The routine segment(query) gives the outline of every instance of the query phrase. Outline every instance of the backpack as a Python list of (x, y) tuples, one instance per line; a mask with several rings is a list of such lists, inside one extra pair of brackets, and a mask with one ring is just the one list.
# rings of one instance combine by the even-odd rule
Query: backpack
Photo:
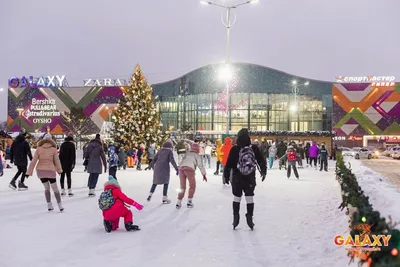
[(108, 189), (101, 193), (99, 198), (98, 203), (100, 210), (108, 210), (115, 202), (115, 200), (112, 193), (112, 189)]
[(296, 153), (292, 151), (287, 153), (289, 154), (287, 156), (289, 161), (296, 161)]
[(239, 159), (237, 164), (237, 168), (240, 172), (240, 173), (244, 175), (248, 175), (252, 173), (256, 170), (256, 164), (255, 154), (251, 146), (247, 146), (241, 149), (240, 150), (239, 155)]

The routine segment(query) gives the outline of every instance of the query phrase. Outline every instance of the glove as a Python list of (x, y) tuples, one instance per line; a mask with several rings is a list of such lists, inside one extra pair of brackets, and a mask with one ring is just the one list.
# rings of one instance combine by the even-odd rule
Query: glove
[(262, 182), (264, 182), (264, 181), (266, 177), (266, 175), (264, 173), (261, 177)]
[(179, 170), (177, 170), (176, 173), (177, 177), (179, 174)]
[(133, 204), (133, 208), (134, 206), (138, 211), (139, 209), (139, 211), (143, 209), (143, 205), (140, 204), (136, 202)]
[(207, 182), (207, 178), (206, 175), (203, 175), (203, 181)]

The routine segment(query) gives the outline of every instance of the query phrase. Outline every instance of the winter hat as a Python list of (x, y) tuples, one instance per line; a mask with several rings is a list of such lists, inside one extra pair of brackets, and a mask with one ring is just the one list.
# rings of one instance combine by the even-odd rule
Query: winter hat
[(171, 142), (167, 141), (168, 142), (164, 142), (162, 147), (165, 148), (173, 149), (172, 148), (173, 146)]
[(47, 133), (43, 136), (43, 140), (52, 140), (52, 138), (51, 134)]
[(198, 153), (199, 153), (200, 149), (199, 145), (197, 143), (193, 143), (191, 146), (191, 151)]
[(119, 184), (117, 180), (111, 175), (108, 177), (109, 183), (115, 184), (115, 185), (119, 186)]

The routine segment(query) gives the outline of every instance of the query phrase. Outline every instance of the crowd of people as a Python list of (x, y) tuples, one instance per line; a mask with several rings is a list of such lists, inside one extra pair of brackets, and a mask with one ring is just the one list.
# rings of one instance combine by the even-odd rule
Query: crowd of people
[[(287, 170), (287, 178), (291, 177), (292, 169), (296, 178), (299, 179), (297, 167), (302, 168), (304, 158), (308, 167), (312, 167), (316, 169), (328, 171), (328, 157), (335, 159), (335, 146), (331, 154), (326, 144), (319, 144), (315, 142), (303, 144), (281, 142), (269, 144), (265, 139), (260, 144), (257, 139), (252, 142), (247, 129), (242, 129), (237, 136), (227, 137), (223, 140), (219, 139), (214, 143), (209, 140), (180, 141), (176, 144), (170, 139), (159, 147), (152, 143), (147, 149), (143, 144), (136, 148), (123, 147), (113, 144), (106, 145), (99, 134), (83, 147), (83, 164), (88, 175), (88, 197), (94, 197), (99, 175), (108, 172), (109, 178), (99, 199), (99, 207), (103, 212), (105, 230), (109, 232), (118, 229), (119, 218), (123, 216), (126, 230), (131, 231), (141, 229), (133, 223), (133, 216), (131, 211), (124, 206), (127, 204), (141, 210), (143, 206), (125, 195), (118, 182), (117, 171), (123, 169), (136, 167), (141, 172), (142, 156), (147, 154), (148, 166), (144, 170), (153, 170), (153, 180), (151, 184), (147, 201), (151, 200), (158, 185), (163, 185), (162, 204), (171, 204), (168, 194), (171, 164), (179, 178), (180, 186), (175, 207), (180, 210), (188, 186), (187, 208), (194, 208), (193, 198), (196, 191), (196, 184), (195, 173), (198, 168), (203, 176), (203, 181), (207, 183), (206, 168), (211, 168), (212, 156), (216, 156), (216, 163), (214, 175), (222, 174), (222, 184), (231, 184), (233, 197), (233, 229), (238, 226), (240, 219), (239, 210), (243, 193), (247, 203), (246, 221), (249, 227), (253, 230), (254, 192), (256, 185), (256, 170), (260, 172), (262, 181), (264, 181), (267, 173), (267, 168), (272, 169), (275, 161), (278, 161), (278, 168)], [(76, 164), (76, 146), (72, 136), (67, 136), (58, 151), (56, 143), (50, 133), (44, 134), (38, 144), (33, 156), (25, 133), (21, 133), (8, 149), (6, 154), (0, 153), (0, 176), (5, 165), (4, 158), (8, 158), (18, 168), (9, 185), (14, 190), (28, 190), (24, 180), (33, 174), (34, 169), (43, 186), (48, 211), (54, 210), (51, 198), (52, 191), (60, 211), (64, 210), (62, 203), (62, 196), (74, 196), (72, 189), (72, 173)], [(60, 175), (61, 193), (57, 184), (57, 174)], [(174, 157), (174, 150), (178, 156), (178, 163)], [(65, 188), (65, 178), (68, 182)]]

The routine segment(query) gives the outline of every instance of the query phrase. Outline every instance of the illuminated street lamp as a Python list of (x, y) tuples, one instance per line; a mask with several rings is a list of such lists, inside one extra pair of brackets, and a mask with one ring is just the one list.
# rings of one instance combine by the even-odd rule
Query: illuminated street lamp
[(200, 1), (201, 4), (206, 5), (211, 5), (222, 8), (226, 10), (226, 18), (221, 17), (221, 21), (226, 28), (226, 63), (225, 70), (222, 70), (220, 75), (222, 80), (226, 81), (226, 113), (227, 111), (226, 118), (226, 134), (229, 134), (229, 126), (230, 122), (229, 113), (229, 100), (230, 96), (229, 87), (229, 83), (233, 76), (233, 75), (229, 67), (230, 61), (230, 30), (236, 20), (236, 15), (232, 22), (231, 10), (247, 4), (254, 4), (259, 2), (259, 0), (247, 0), (247, 1), (234, 5), (223, 4), (219, 4), (211, 1)]

